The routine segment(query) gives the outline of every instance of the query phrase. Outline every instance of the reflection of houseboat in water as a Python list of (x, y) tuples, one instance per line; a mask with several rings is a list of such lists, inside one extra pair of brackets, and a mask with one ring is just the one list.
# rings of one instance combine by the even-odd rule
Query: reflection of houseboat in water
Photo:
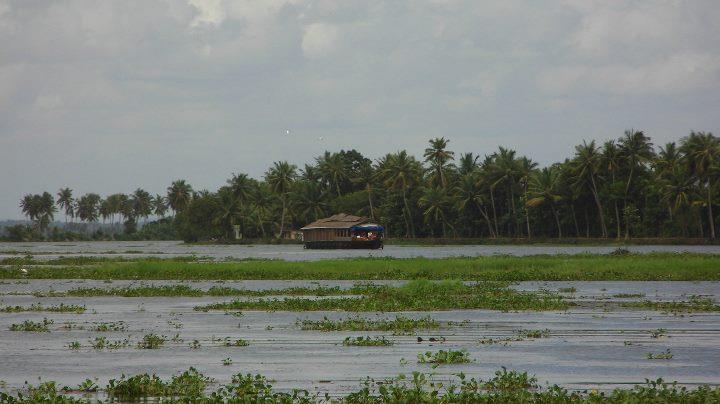
[(351, 248), (378, 249), (383, 247), (384, 227), (374, 223), (369, 223), (367, 218), (340, 213), (327, 218), (321, 219), (311, 223), (301, 229), (305, 248), (318, 249)]

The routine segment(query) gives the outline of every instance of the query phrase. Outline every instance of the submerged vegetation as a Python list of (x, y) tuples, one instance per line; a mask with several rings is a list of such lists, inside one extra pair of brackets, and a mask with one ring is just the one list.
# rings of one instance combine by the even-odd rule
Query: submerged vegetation
[(0, 307), (0, 312), (10, 313), (25, 312), (52, 312), (75, 313), (80, 314), (86, 312), (86, 307), (77, 305), (67, 305), (63, 303), (53, 306), (44, 306), (38, 303), (36, 304), (32, 304), (29, 306), (10, 306)]
[(468, 363), (472, 361), (467, 351), (463, 350), (440, 350), (436, 352), (432, 352), (428, 351), (424, 353), (418, 354), (418, 363), (426, 364), (431, 364), (435, 366), (449, 364), (453, 364)]
[[(703, 386), (692, 389), (666, 383), (661, 379), (627, 389), (616, 389), (610, 392), (571, 392), (556, 385), (543, 388), (537, 382), (536, 378), (524, 372), (503, 369), (487, 380), (468, 378), (462, 373), (454, 376), (448, 382), (436, 383), (432, 375), (415, 372), (409, 377), (402, 375), (396, 378), (375, 381), (368, 378), (357, 391), (332, 399), (337, 402), (351, 404), (410, 403), (446, 404), (455, 403), (489, 402), (594, 403), (672, 403), (681, 402), (704, 403), (720, 401), (720, 388)], [(229, 383), (213, 388), (214, 380), (205, 376), (194, 368), (190, 369), (165, 381), (156, 375), (142, 374), (110, 380), (103, 390), (89, 379), (81, 385), (75, 391), (87, 394), (82, 398), (66, 393), (67, 389), (61, 389), (53, 382), (45, 382), (37, 386), (30, 385), (15, 394), (0, 392), (0, 403), (22, 403), (53, 402), (74, 403), (87, 402), (93, 393), (104, 392), (112, 401), (127, 402), (147, 401), (190, 402), (215, 402), (312, 403), (327, 402), (328, 398), (302, 390), (295, 389), (290, 392), (276, 390), (268, 379), (261, 375), (235, 374)]]
[(356, 337), (346, 337), (344, 341), (343, 340), (343, 345), (348, 346), (389, 346), (393, 345), (393, 341), (389, 340), (383, 336), (376, 336), (372, 337), (368, 336), (360, 336)]
[[(90, 279), (169, 280), (241, 280), (264, 279), (287, 280), (297, 279), (310, 280), (397, 280), (428, 279), (439, 280), (448, 279), (488, 281), (550, 281), (635, 280), (639, 281), (660, 280), (664, 281), (681, 280), (690, 281), (709, 280), (720, 280), (720, 271), (716, 265), (720, 257), (711, 254), (671, 253), (653, 253), (616, 256), (589, 254), (568, 255), (494, 256), (433, 259), (423, 258), (368, 258), (340, 259), (300, 262), (273, 260), (248, 260), (236, 262), (202, 262), (182, 260), (164, 260), (142, 259), (130, 262), (104, 261), (86, 265), (51, 265), (25, 268), (26, 274), (19, 265), (0, 268), (0, 278), (11, 279)], [(132, 293), (121, 288), (118, 293)], [(218, 293), (223, 293), (224, 289), (214, 289)], [(174, 289), (165, 289), (171, 294)], [(90, 295), (94, 290), (86, 290)]]
[(448, 281), (434, 282), (426, 281), (411, 281), (404, 285), (396, 287), (390, 286), (378, 286), (365, 289), (363, 295), (359, 297), (335, 298), (290, 298), (249, 301), (241, 300), (198, 306), (195, 310), (231, 310), (235, 309), (252, 310), (317, 311), (337, 310), (350, 311), (417, 311), (463, 309), (520, 310), (558, 310), (567, 308), (568, 304), (560, 296), (547, 292), (522, 292), (508, 288), (506, 284), (490, 282), (479, 283), (468, 285), (458, 281)]
[(50, 332), (49, 326), (55, 323), (50, 319), (44, 318), (43, 320), (38, 322), (27, 320), (21, 323), (13, 323), (10, 327), (10, 331), (38, 332)]
[(689, 312), (720, 312), (720, 306), (711, 298), (692, 295), (688, 301), (654, 301), (646, 300), (638, 302), (630, 302), (621, 304), (623, 307), (661, 311), (664, 312), (678, 313)]
[(398, 334), (405, 333), (411, 333), (421, 329), (436, 329), (440, 327), (440, 323), (429, 316), (426, 316), (418, 319), (414, 319), (403, 316), (398, 316), (391, 320), (387, 319), (381, 319), (373, 320), (358, 316), (339, 320), (331, 320), (326, 317), (319, 321), (315, 321), (307, 319), (303, 320), (297, 320), (296, 324), (301, 330), (326, 331), (324, 332), (339, 331), (391, 331)]

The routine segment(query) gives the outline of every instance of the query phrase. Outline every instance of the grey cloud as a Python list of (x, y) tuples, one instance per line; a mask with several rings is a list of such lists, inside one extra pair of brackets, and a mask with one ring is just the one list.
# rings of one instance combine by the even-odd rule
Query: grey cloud
[(272, 160), (286, 159), (302, 165), (327, 149), (356, 148), (372, 157), (403, 148), (419, 155), (429, 137), (448, 136), (454, 150), (487, 153), (502, 143), (545, 163), (568, 156), (582, 139), (618, 137), (626, 127), (645, 128), (658, 144), (683, 136), (692, 128), (718, 132), (717, 93), (720, 81), (719, 9), (712, 0), (645, 2), (571, 1), (346, 1), (275, 0), (253, 1), (209, 0), (132, 0), (99, 2), (90, 0), (0, 1), (0, 217), (18, 217), (17, 201), (23, 193), (70, 186), (78, 192), (129, 192), (138, 186), (160, 193), (175, 178), (186, 178), (198, 188), (216, 188), (234, 171), (260, 176)]

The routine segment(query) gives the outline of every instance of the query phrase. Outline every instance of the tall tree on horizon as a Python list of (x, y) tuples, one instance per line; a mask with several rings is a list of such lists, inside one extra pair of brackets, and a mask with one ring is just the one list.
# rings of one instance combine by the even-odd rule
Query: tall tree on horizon
[(720, 140), (709, 132), (693, 132), (689, 136), (682, 139), (680, 148), (684, 155), (684, 160), (689, 174), (695, 178), (700, 188), (706, 195), (706, 199), (708, 218), (710, 233), (710, 238), (714, 240), (716, 237), (713, 212), (712, 208), (713, 200), (713, 190), (718, 172), (719, 168), (720, 150)]
[(182, 211), (190, 201), (193, 191), (192, 186), (184, 180), (175, 180), (167, 189), (167, 198), (169, 206), (176, 214)]
[(65, 217), (65, 223), (69, 222), (68, 221), (68, 217), (72, 217), (74, 213), (73, 208), (74, 207), (73, 202), (74, 201), (71, 189), (66, 187), (59, 190), (57, 194), (57, 203), (59, 207), (63, 210)]
[(284, 232), (285, 218), (287, 211), (288, 198), (291, 188), (297, 174), (297, 167), (285, 161), (279, 161), (274, 163), (272, 167), (265, 173), (265, 179), (269, 186), (270, 186), (271, 192), (278, 196), (281, 201), (282, 206), (280, 228), (278, 238), (281, 238)]

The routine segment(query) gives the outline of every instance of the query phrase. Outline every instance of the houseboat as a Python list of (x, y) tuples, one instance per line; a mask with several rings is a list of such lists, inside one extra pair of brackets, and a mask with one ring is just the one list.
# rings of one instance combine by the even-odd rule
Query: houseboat
[(381, 225), (369, 222), (368, 218), (356, 216), (341, 213), (326, 218), (317, 220), (301, 228), (304, 247), (311, 249), (350, 249), (354, 248), (367, 249), (377, 249), (383, 247), (384, 229)]

